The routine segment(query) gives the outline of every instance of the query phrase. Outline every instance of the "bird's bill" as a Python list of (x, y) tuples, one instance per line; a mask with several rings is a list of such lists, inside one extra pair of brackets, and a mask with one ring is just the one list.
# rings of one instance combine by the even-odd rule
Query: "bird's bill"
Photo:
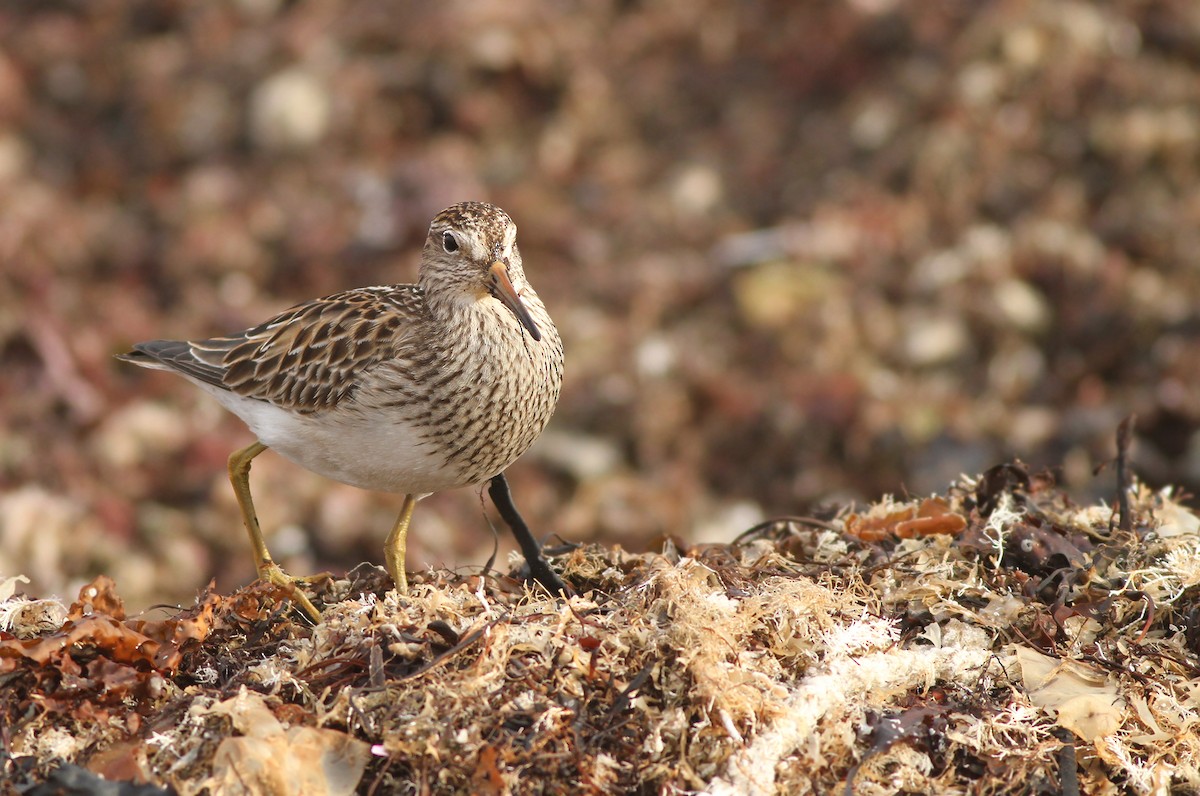
[(508, 307), (527, 330), (535, 341), (541, 341), (541, 334), (533, 318), (509, 278), (507, 266), (502, 261), (494, 261), (489, 269), (496, 297)]

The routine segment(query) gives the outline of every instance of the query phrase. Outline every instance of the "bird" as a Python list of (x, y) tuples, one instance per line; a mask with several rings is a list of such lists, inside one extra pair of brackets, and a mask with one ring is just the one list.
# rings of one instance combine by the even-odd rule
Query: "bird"
[(258, 578), (284, 588), (297, 606), (316, 623), (321, 614), (299, 587), (306, 579), (289, 576), (272, 560), (257, 518), (249, 486), (250, 462), (267, 448), (321, 476), (360, 488), (405, 495), (401, 510), (384, 544), (385, 566), (399, 592), (408, 592), (405, 565), (407, 533), (416, 502), (429, 494), (481, 483), (499, 474), (526, 452), (548, 423), (559, 401), (564, 369), (564, 346), (548, 311), (526, 277), (516, 239), (516, 225), (506, 212), (493, 204), (469, 200), (447, 207), (432, 220), (421, 255), (416, 283), (355, 288), (301, 303), (258, 325), (228, 336), (193, 340), (154, 340), (138, 343), (116, 358), (147, 368), (175, 372), (210, 394), (249, 427), (257, 441), (230, 454), (229, 476), (253, 550)]

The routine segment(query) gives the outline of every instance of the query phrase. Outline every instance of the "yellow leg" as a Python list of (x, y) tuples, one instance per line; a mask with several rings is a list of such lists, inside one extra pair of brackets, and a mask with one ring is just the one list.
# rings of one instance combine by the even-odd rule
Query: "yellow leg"
[(406, 537), (410, 521), (416, 502), (416, 497), (410, 494), (405, 496), (404, 502), (400, 513), (392, 530), (385, 542), (384, 550), (386, 567), (398, 591), (402, 594), (407, 593), (408, 587), (405, 569), (406, 555)]
[(290, 577), (279, 568), (272, 559), (262, 534), (253, 504), (249, 486), (249, 474), (252, 460), (268, 448), (258, 441), (230, 455), (228, 465), (230, 480), (240, 507), (254, 553), (256, 570), (259, 578), (288, 590), (292, 599), (301, 610), (315, 622), (321, 622), (321, 614), (310, 601), (296, 586), (297, 579)]

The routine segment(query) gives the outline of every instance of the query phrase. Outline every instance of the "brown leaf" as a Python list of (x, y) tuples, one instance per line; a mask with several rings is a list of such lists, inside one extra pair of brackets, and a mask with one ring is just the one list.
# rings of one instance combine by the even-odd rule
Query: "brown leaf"
[(107, 616), (117, 620), (122, 620), (126, 617), (123, 602), (116, 593), (115, 584), (112, 579), (104, 575), (100, 575), (94, 580), (80, 589), (77, 601), (73, 603), (69, 611), (68, 618), (76, 620), (89, 615)]
[(485, 796), (496, 796), (509, 793), (498, 765), (499, 752), (494, 745), (486, 745), (481, 750), (475, 768), (472, 780), (475, 786), (474, 792)]
[(23, 659), (44, 665), (57, 653), (85, 646), (95, 647), (111, 659), (127, 663), (144, 663), (152, 665), (159, 646), (157, 642), (108, 616), (94, 616), (66, 622), (58, 632), (42, 638), (31, 640), (13, 640), (0, 642), (0, 672), (11, 671)]
[(867, 542), (880, 541), (888, 537), (907, 538), (937, 534), (957, 534), (967, 527), (966, 517), (951, 511), (945, 500), (938, 498), (927, 498), (915, 507), (910, 504), (898, 507), (894, 510), (880, 516), (850, 514), (845, 521), (845, 531)]

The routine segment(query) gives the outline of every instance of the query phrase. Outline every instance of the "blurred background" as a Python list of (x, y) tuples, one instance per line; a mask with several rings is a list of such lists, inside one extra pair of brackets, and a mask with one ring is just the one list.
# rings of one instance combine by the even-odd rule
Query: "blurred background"
[[(46, 0), (0, 7), (0, 573), (29, 575), (33, 593), (68, 595), (98, 572), (111, 575), (133, 607), (190, 599), (213, 575), (226, 590), (254, 578), (249, 550), (224, 469), (227, 455), (253, 439), (239, 421), (182, 379), (121, 364), (111, 358), (139, 339), (205, 337), (245, 328), (298, 301), (358, 285), (411, 281), (432, 214), (462, 198), (496, 201), (516, 219), (527, 271), (557, 320), (568, 350), (566, 391), (548, 433), (508, 474), (518, 502), (537, 534), (651, 549), (667, 534), (691, 541), (727, 541), (759, 519), (898, 494), (925, 494), (1012, 456), (1051, 469), (1080, 500), (1112, 495), (1111, 473), (1094, 476), (1124, 415), (1138, 413), (1136, 469), (1152, 485), (1200, 486), (1200, 6), (1190, 0), (945, 0), (565, 2), (213, 1)], [(275, 558), (296, 574), (376, 562), (401, 499), (332, 484), (269, 453), (256, 459), (251, 482)], [(466, 488), (421, 502), (409, 546), (409, 566), (482, 566), (495, 544), (481, 491)], [(500, 564), (513, 543), (500, 533)]]

